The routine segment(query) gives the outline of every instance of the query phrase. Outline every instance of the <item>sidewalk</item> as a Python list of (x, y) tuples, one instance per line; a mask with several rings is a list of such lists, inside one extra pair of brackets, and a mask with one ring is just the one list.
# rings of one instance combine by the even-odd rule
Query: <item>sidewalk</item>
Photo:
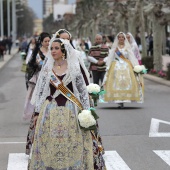
[[(5, 56), (4, 54), (4, 60), (2, 61), (0, 61), (0, 70), (10, 61), (17, 52), (18, 50), (18, 48), (13, 47), (11, 50), (11, 55), (6, 54)], [(7, 52), (8, 52), (8, 51), (7, 50)]]
[[(144, 78), (155, 82), (160, 84), (165, 85), (170, 87), (170, 80), (167, 80), (153, 75), (147, 74), (146, 75), (145, 73)], [(168, 55), (163, 55), (162, 58), (162, 69), (163, 71), (167, 71), (167, 64), (170, 63), (170, 56)]]
[(150, 80), (163, 85), (168, 86), (170, 87), (170, 80), (166, 80), (162, 78), (148, 74), (145, 74), (144, 77), (145, 79)]

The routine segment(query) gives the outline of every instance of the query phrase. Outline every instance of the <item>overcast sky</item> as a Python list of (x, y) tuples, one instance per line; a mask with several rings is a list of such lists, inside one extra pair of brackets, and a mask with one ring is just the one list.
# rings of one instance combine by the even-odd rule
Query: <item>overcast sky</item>
[[(42, 0), (28, 0), (28, 3), (31, 8), (32, 8), (35, 13), (37, 17), (37, 18), (42, 19), (43, 15), (43, 13), (42, 9), (43, 11)], [(71, 4), (76, 2), (76, 0), (69, 0), (68, 2)]]

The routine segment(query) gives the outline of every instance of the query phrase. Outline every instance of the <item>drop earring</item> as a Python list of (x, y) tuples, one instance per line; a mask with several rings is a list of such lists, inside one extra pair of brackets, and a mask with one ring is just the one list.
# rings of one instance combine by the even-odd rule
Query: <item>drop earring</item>
[(63, 54), (62, 59), (65, 60), (65, 54)]

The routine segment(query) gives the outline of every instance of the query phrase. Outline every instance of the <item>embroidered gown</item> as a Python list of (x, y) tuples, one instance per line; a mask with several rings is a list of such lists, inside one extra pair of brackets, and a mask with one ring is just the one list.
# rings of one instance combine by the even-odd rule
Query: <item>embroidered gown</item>
[[(27, 138), (26, 149), (25, 153), (28, 155), (30, 154), (31, 149), (33, 141), (35, 131), (34, 118), (35, 114), (34, 112), (34, 108), (33, 104), (32, 106), (30, 102), (32, 95), (34, 89), (37, 81), (37, 79), (35, 79), (36, 74), (37, 75), (36, 73), (34, 77), (33, 75), (33, 77), (30, 81), (30, 92), (27, 93), (28, 97), (27, 95), (25, 105), (28, 109), (25, 108), (25, 111), (27, 111), (27, 114), (23, 113), (26, 115), (30, 115), (30, 112), (32, 116), (31, 118), (29, 127), (28, 132)], [(87, 86), (89, 84), (88, 81), (88, 80), (82, 67), (80, 65), (80, 69), (83, 76), (84, 80)], [(46, 62), (45, 60), (44, 63)]]
[[(132, 65), (128, 62), (125, 61), (121, 58), (115, 53), (113, 58), (114, 58), (111, 64), (109, 69), (107, 71), (105, 77), (105, 87), (106, 93), (104, 96), (104, 100), (107, 102), (123, 103), (128, 102), (135, 102), (142, 103), (143, 101), (143, 83), (141, 78), (140, 75), (135, 74), (133, 70)], [(127, 50), (125, 48), (119, 49), (121, 48), (118, 48), (125, 58), (128, 59), (129, 55)]]
[[(80, 129), (78, 123), (77, 118), (75, 113), (75, 109), (77, 106), (61, 94), (55, 88), (55, 87), (50, 84), (50, 95), (46, 99), (46, 100), (41, 108), (37, 122), (34, 139), (33, 145), (32, 156), (29, 165), (29, 170), (91, 170), (105, 170), (105, 166), (104, 161), (102, 155), (103, 153), (99, 151), (98, 145), (101, 144), (101, 138), (99, 137), (97, 141), (90, 131), (84, 131)], [(70, 81), (69, 73), (66, 74), (59, 77), (69, 89), (73, 92), (72, 84)], [(78, 80), (77, 83), (77, 88), (80, 94), (83, 94), (84, 87), (82, 85)], [(98, 133), (96, 131), (96, 136)]]

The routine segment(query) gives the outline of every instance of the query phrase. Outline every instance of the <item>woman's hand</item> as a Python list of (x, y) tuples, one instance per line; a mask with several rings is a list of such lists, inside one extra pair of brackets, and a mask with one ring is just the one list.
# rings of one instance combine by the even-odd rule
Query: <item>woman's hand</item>
[(106, 63), (103, 61), (98, 61), (97, 65), (98, 64), (100, 66), (104, 65)]

